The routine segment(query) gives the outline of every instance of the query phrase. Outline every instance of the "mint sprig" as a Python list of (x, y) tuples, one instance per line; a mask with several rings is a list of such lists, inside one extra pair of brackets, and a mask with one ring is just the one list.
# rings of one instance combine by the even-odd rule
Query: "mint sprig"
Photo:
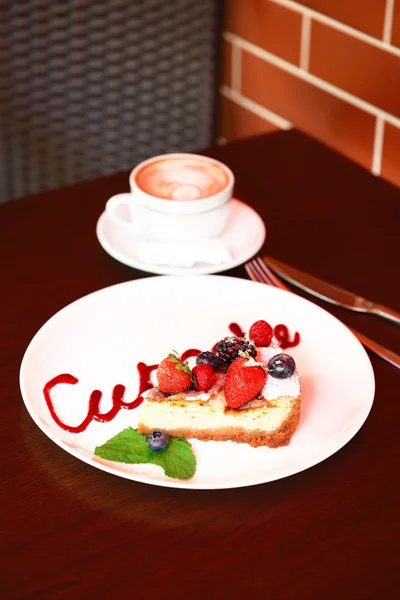
[(170, 438), (168, 448), (162, 452), (157, 453), (150, 450), (146, 442), (146, 436), (138, 433), (136, 428), (128, 427), (106, 442), (102, 445), (95, 448), (94, 453), (95, 455), (107, 460), (131, 464), (144, 464), (149, 463), (157, 465), (163, 468), (166, 476), (173, 478), (185, 480), (190, 479), (194, 475), (196, 468), (196, 459), (193, 453), (190, 443), (184, 438)]

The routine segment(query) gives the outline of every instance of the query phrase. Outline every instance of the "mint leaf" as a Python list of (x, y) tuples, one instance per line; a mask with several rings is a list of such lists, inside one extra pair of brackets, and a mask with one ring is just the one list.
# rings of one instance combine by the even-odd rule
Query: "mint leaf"
[(134, 428), (128, 427), (102, 445), (95, 448), (94, 454), (102, 458), (118, 462), (142, 464), (149, 462), (148, 457), (148, 447), (146, 443), (145, 436), (138, 434)]
[(194, 475), (196, 468), (196, 459), (193, 453), (190, 443), (184, 438), (170, 438), (169, 446), (165, 451), (158, 453), (152, 452), (148, 447), (146, 443), (146, 436), (138, 433), (136, 429), (128, 427), (102, 445), (95, 448), (94, 454), (104, 459), (119, 462), (131, 464), (140, 464), (151, 463), (162, 467), (166, 475), (170, 477), (184, 480), (190, 478)]
[(193, 453), (190, 443), (185, 438), (170, 438), (169, 447), (164, 451), (159, 453), (149, 452), (151, 455), (151, 460), (148, 462), (161, 466), (164, 470), (165, 474), (169, 477), (181, 479), (190, 479), (195, 474), (196, 466), (196, 459)]

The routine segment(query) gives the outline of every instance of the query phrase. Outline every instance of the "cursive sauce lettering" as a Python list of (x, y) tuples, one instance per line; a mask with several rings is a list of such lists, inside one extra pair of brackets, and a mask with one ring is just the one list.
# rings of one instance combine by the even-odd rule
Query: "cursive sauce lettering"
[(67, 384), (74, 385), (79, 382), (77, 378), (69, 374), (62, 374), (55, 377), (45, 384), (43, 392), (47, 406), (52, 417), (59, 427), (71, 433), (80, 433), (84, 431), (93, 420), (105, 423), (111, 421), (121, 409), (131, 410), (137, 408), (143, 401), (142, 394), (153, 386), (150, 380), (151, 373), (159, 365), (153, 365), (149, 366), (144, 363), (139, 363), (137, 367), (139, 374), (139, 393), (135, 400), (128, 402), (124, 402), (125, 387), (118, 383), (114, 388), (112, 394), (112, 407), (107, 413), (101, 413), (99, 408), (102, 395), (101, 390), (95, 390), (90, 394), (88, 412), (82, 423), (76, 426), (70, 426), (62, 422), (55, 411), (50, 393), (53, 388), (60, 384)]
[(187, 349), (181, 356), (181, 361), (184, 362), (190, 357), (192, 357), (196, 356), (201, 353), (201, 351), (196, 349)]
[(243, 337), (246, 335), (238, 324), (234, 322), (229, 324), (229, 329), (234, 336), (239, 337)]
[(142, 362), (138, 362), (137, 368), (139, 375), (139, 391), (138, 396), (134, 402), (137, 402), (136, 406), (131, 406), (134, 408), (140, 405), (143, 400), (142, 394), (153, 387), (153, 385), (150, 380), (151, 373), (158, 368), (158, 364), (153, 365), (149, 366)]
[(285, 349), (290, 347), (294, 347), (298, 345), (300, 341), (300, 335), (297, 331), (294, 335), (293, 341), (289, 339), (289, 332), (287, 326), (283, 324), (277, 324), (274, 329), (274, 335), (279, 344), (282, 349)]

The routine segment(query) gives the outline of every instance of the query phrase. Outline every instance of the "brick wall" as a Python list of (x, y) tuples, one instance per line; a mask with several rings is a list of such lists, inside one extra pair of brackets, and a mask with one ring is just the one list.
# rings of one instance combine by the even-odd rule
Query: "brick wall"
[(220, 137), (226, 140), (282, 129), (298, 128), (349, 157), (373, 172), (400, 186), (400, 0), (227, 0), (223, 39), (223, 56), (220, 107)]

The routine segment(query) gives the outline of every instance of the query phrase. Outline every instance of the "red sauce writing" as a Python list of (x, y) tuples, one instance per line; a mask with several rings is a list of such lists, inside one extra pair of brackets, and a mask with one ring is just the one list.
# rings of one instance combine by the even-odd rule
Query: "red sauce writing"
[[(84, 420), (78, 426), (70, 426), (62, 422), (60, 418), (56, 414), (50, 393), (53, 388), (60, 384), (74, 385), (78, 383), (78, 379), (72, 375), (68, 374), (61, 374), (55, 377), (45, 384), (43, 391), (46, 403), (53, 419), (61, 429), (73, 433), (80, 433), (84, 431), (92, 421), (104, 422), (110, 422), (118, 413), (122, 409), (132, 410), (136, 408), (143, 402), (143, 398), (142, 394), (153, 386), (150, 379), (152, 371), (156, 370), (158, 365), (147, 365), (140, 361), (137, 366), (139, 377), (139, 389), (138, 396), (131, 402), (124, 402), (125, 387), (120, 384), (115, 385), (112, 394), (112, 406), (110, 410), (104, 413), (100, 412), (100, 403), (103, 393), (99, 390), (95, 390), (90, 394), (88, 411)], [(295, 333), (293, 340), (289, 340), (289, 335), (288, 328), (282, 324), (278, 324), (274, 330), (274, 334), (282, 349), (284, 349), (298, 345), (300, 341), (300, 336), (298, 332)], [(229, 323), (229, 329), (232, 334), (238, 337), (244, 337), (245, 334), (239, 325), (235, 323)], [(182, 362), (193, 356), (197, 356), (201, 350), (193, 349), (189, 349), (182, 353), (181, 358)], [(213, 349), (215, 351), (216, 344)]]
[(300, 335), (297, 331), (294, 335), (293, 341), (289, 339), (289, 332), (287, 326), (282, 324), (280, 324), (274, 327), (274, 333), (275, 337), (279, 343), (280, 347), (283, 349), (296, 346), (300, 343)]
[(112, 407), (107, 413), (101, 413), (99, 407), (102, 396), (102, 392), (98, 390), (94, 390), (90, 395), (88, 412), (82, 423), (76, 426), (70, 426), (62, 422), (56, 414), (51, 397), (50, 392), (57, 384), (70, 384), (74, 385), (79, 382), (77, 378), (69, 374), (62, 374), (55, 377), (45, 384), (43, 391), (46, 403), (53, 419), (62, 429), (72, 433), (80, 433), (84, 431), (93, 420), (101, 422), (110, 422), (122, 408), (129, 410), (136, 408), (142, 403), (143, 399), (142, 394), (153, 386), (150, 380), (150, 374), (158, 365), (147, 366), (145, 363), (139, 363), (137, 367), (139, 374), (139, 395), (131, 402), (125, 402), (123, 399), (125, 391), (125, 387), (118, 383), (114, 388), (112, 394)]
[(201, 351), (197, 349), (187, 349), (181, 356), (181, 361), (184, 362), (190, 357), (197, 356)]
[(229, 329), (234, 336), (239, 337), (244, 337), (245, 335), (245, 334), (241, 328), (237, 323), (230, 323), (229, 325)]
[(153, 387), (153, 385), (150, 380), (151, 373), (158, 368), (158, 364), (153, 365), (149, 366), (142, 362), (138, 362), (137, 368), (139, 375), (139, 391), (138, 396), (134, 402), (140, 400), (137, 405), (138, 406), (143, 400), (142, 394), (146, 391)]

